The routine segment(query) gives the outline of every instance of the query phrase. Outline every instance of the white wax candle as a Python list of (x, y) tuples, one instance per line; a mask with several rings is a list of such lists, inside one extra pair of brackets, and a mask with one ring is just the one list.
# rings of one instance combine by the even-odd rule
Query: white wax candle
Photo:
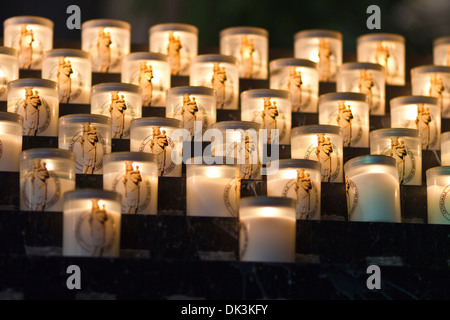
[(19, 157), (22, 150), (22, 135), (4, 134), (3, 132), (0, 136), (0, 171), (15, 171), (15, 172), (19, 171)]
[(449, 204), (450, 196), (448, 200), (447, 198), (448, 186), (433, 185), (427, 187), (427, 208), (428, 224), (450, 224), (450, 217), (449, 208), (450, 208)]

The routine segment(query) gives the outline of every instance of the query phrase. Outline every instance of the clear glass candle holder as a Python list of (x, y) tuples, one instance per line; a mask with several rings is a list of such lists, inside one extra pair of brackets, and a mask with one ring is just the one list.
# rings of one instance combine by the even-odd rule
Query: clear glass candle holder
[(420, 133), (418, 129), (396, 128), (386, 128), (370, 131), (370, 154), (374, 154), (391, 156), (395, 159), (398, 170), (399, 183), (402, 185), (422, 185), (422, 147)]
[(143, 52), (135, 52), (123, 57), (122, 62), (121, 79), (122, 83), (129, 83), (137, 85), (141, 88), (142, 102), (142, 107), (153, 106), (166, 106), (166, 92), (171, 86), (171, 79), (170, 68), (167, 56), (159, 53)]
[(237, 58), (239, 70), (239, 78), (267, 79), (268, 75), (268, 53), (269, 49), (268, 38), (268, 31), (265, 29), (254, 27), (232, 27), (221, 30), (220, 35), (220, 54), (233, 56)]
[(343, 49), (342, 38), (342, 33), (331, 30), (305, 30), (297, 32), (294, 36), (294, 58), (307, 59), (316, 62), (319, 75), (319, 81), (325, 82), (328, 81), (332, 82), (336, 81), (336, 76), (338, 68), (342, 63)]
[(292, 112), (305, 112), (316, 113), (317, 109), (319, 86), (319, 77), (316, 63), (310, 60), (290, 58), (272, 60), (269, 65), (270, 71), (270, 88), (274, 89), (290, 91), (292, 104)]
[(7, 101), (7, 86), (8, 82), (15, 80), (19, 78), (19, 66), (18, 51), (15, 49), (7, 47), (0, 47), (0, 101)]
[(0, 112), (0, 171), (19, 172), (19, 157), (22, 150), (22, 139), (23, 117), (17, 114), (6, 112)]
[(211, 145), (212, 149), (212, 155), (215, 156), (227, 157), (236, 159), (240, 167), (241, 179), (262, 179), (261, 172), (259, 130), (261, 129), (261, 125), (255, 122), (241, 121), (222, 121), (212, 125), (211, 129), (216, 129), (220, 131), (221, 139), (213, 140)]
[(384, 67), (378, 64), (368, 63), (344, 63), (339, 67), (337, 77), (336, 86), (337, 92), (353, 92), (365, 94), (367, 96), (367, 100), (369, 107), (370, 115), (385, 115), (385, 76)]
[(324, 94), (319, 97), (319, 124), (323, 124), (336, 125), (342, 127), (342, 138), (344, 147), (369, 147), (369, 106), (367, 101), (367, 97), (365, 94), (349, 92), (340, 92), (336, 93), (332, 93)]
[(395, 159), (389, 156), (381, 155), (366, 155), (354, 158), (346, 162), (344, 167), (347, 199), (347, 205), (349, 221), (391, 222), (401, 222), (400, 191), (400, 187), (398, 177), (398, 171)]
[(198, 135), (202, 135), (212, 124), (216, 122), (216, 102), (215, 93), (213, 88), (189, 86), (183, 86), (181, 87), (175, 87), (168, 89), (166, 97), (166, 117), (181, 120), (185, 129), (188, 131), (191, 137)]
[(76, 174), (103, 174), (103, 156), (108, 153), (111, 153), (111, 120), (108, 116), (89, 114), (72, 114), (63, 116), (59, 120), (58, 148), (73, 151), (76, 155)]
[(90, 54), (82, 50), (70, 49), (53, 49), (44, 53), (42, 67), (42, 78), (52, 80), (58, 83), (59, 99), (59, 103), (66, 103), (89, 104), (90, 100), (92, 77), (92, 70)]
[(125, 214), (140, 214), (157, 215), (158, 193), (158, 168), (156, 156), (152, 154), (139, 152), (116, 152), (104, 155), (103, 184), (104, 189), (118, 192), (122, 195), (121, 212)]
[(438, 66), (430, 65), (428, 66), (420, 66), (411, 69), (411, 79), (412, 95), (419, 95), (435, 97), (438, 99), (438, 104), (441, 110), (441, 118), (450, 118), (450, 66)]
[(447, 197), (450, 187), (450, 166), (440, 166), (431, 168), (426, 171), (427, 191), (427, 220), (429, 224), (450, 224), (450, 215), (449, 211), (450, 205)]
[(292, 119), (292, 109), (291, 96), (288, 91), (271, 89), (254, 89), (241, 92), (241, 120), (246, 121), (256, 122), (262, 125), (261, 129), (266, 130), (267, 139), (261, 143), (274, 144), (289, 144)]
[(33, 211), (40, 212), (44, 211), (63, 212), (63, 196), (65, 192), (75, 189), (75, 155), (72, 151), (59, 149), (45, 148), (37, 148), (23, 151), (20, 156), (20, 211)]
[(267, 195), (294, 199), (296, 206), (296, 218), (300, 220), (320, 220), (321, 216), (320, 206), (321, 204), (321, 182), (322, 178), (320, 165), (319, 161), (303, 159), (286, 159), (284, 160), (277, 160), (278, 170), (276, 173), (267, 176)]
[(111, 119), (112, 133), (111, 135), (112, 139), (129, 139), (130, 133), (130, 121), (133, 119), (142, 117), (142, 112), (141, 89), (136, 85), (125, 83), (102, 83), (92, 86), (91, 97), (91, 113), (109, 116)]
[(308, 159), (318, 161), (321, 165), (322, 182), (343, 182), (343, 153), (342, 130), (339, 126), (329, 125), (308, 125), (293, 128), (291, 139), (291, 157), (294, 159)]
[(210, 55), (200, 55), (192, 59), (190, 67), (190, 86), (201, 86), (213, 88), (215, 90), (216, 104), (216, 109), (238, 109), (239, 91), (239, 72), (236, 57), (230, 56), (212, 54)]
[(435, 65), (450, 66), (450, 36), (444, 36), (442, 37), (436, 38), (433, 42), (433, 64)]
[(440, 139), (441, 161), (441, 165), (444, 166), (450, 166), (450, 130), (446, 132), (442, 133)]
[(52, 21), (46, 18), (33, 16), (19, 16), (6, 19), (3, 24), (4, 28), (3, 43), (4, 46), (13, 48), (19, 50), (19, 65), (20, 69), (41, 69), (42, 57), (44, 52), (53, 48), (53, 29), (54, 25)]
[(247, 197), (242, 199), (240, 203), (239, 214), (240, 227), (239, 234), (239, 246), (240, 260), (245, 261), (287, 263), (295, 263), (296, 226), (296, 215), (295, 202), (293, 199), (280, 197)]
[(422, 146), (422, 150), (439, 150), (440, 146), (441, 120), (441, 111), (438, 103), (438, 99), (434, 97), (418, 96), (405, 96), (393, 98), (390, 102), (391, 112), (391, 128), (406, 128), (417, 129), (421, 132)]
[(7, 111), (19, 114), (23, 117), (23, 136), (58, 136), (58, 131), (59, 101), (58, 94), (57, 83), (53, 81), (45, 79), (18, 79), (8, 83), (7, 106)]
[(186, 216), (232, 217), (238, 217), (240, 195), (241, 183), (239, 166), (234, 161), (222, 161), (223, 164), (207, 164), (204, 160), (195, 158), (187, 159), (186, 166)]
[(115, 192), (98, 189), (78, 189), (64, 193), (63, 222), (63, 256), (102, 257), (119, 257), (120, 249), (121, 213), (121, 195)]
[(357, 62), (369, 62), (379, 64), (385, 67), (386, 84), (391, 85), (398, 85), (403, 86), (405, 83), (405, 38), (399, 34), (379, 33), (371, 33), (362, 35), (357, 38)]
[(147, 117), (145, 118), (135, 119), (131, 121), (130, 144), (130, 151), (135, 152), (143, 152), (155, 154), (158, 165), (158, 172), (159, 176), (182, 177), (182, 157), (183, 137), (181, 132), (175, 132), (183, 127), (183, 124), (180, 120), (168, 118), (154, 117)]
[(198, 51), (198, 28), (192, 25), (177, 23), (164, 23), (155, 25), (149, 28), (149, 51), (165, 54), (168, 56), (171, 73), (173, 75), (189, 75), (189, 68), (191, 59), (197, 55)]
[(91, 53), (92, 69), (93, 72), (108, 73), (120, 73), (121, 69), (121, 59), (130, 52), (131, 40), (131, 25), (127, 22), (119, 20), (109, 19), (95, 19), (86, 21), (81, 25), (81, 32), (82, 50)]

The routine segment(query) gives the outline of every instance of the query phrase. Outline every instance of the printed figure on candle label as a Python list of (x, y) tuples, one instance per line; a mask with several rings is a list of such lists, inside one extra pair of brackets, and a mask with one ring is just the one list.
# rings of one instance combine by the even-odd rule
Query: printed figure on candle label
[(228, 210), (233, 217), (237, 217), (239, 209), (240, 192), (241, 186), (241, 176), (240, 171), (241, 170), (237, 169), (235, 178), (231, 179), (229, 183), (225, 187), (223, 200), (224, 198), (225, 205)]
[(41, 161), (40, 159), (35, 159), (33, 162), (33, 171), (31, 179), (32, 188), (32, 192), (30, 200), (31, 206), (32, 211), (44, 211), (47, 199), (47, 184), (50, 177), (49, 172), (46, 167), (46, 163)]
[(108, 72), (111, 65), (111, 49), (110, 47), (112, 43), (110, 32), (105, 32), (105, 28), (99, 28), (98, 31), (98, 36), (96, 45), (97, 49), (97, 56), (94, 62), (98, 67), (98, 72)]
[(92, 249), (91, 256), (97, 256), (101, 257), (103, 255), (106, 243), (106, 223), (108, 220), (108, 215), (105, 208), (105, 204), (101, 209), (99, 206), (97, 201), (93, 199), (91, 213), (89, 218), (89, 222), (91, 229)]
[(225, 67), (220, 67), (219, 63), (214, 63), (213, 69), (213, 73), (211, 81), (212, 86), (215, 91), (216, 101), (216, 108), (219, 109), (223, 109), (225, 102), (225, 84), (227, 80), (226, 71), (225, 72)]
[(132, 213), (136, 214), (138, 212), (140, 199), (140, 185), (143, 179), (138, 166), (134, 169), (132, 162), (127, 161), (125, 164), (125, 175), (123, 179), (124, 188), (125, 192), (124, 194), (126, 203), (126, 208), (125, 213)]
[(252, 38), (246, 35), (242, 35), (241, 38), (240, 55), (242, 72), (243, 74), (243, 78), (251, 78), (253, 73), (253, 54), (255, 50)]
[(148, 64), (147, 63), (143, 61), (144, 62), (140, 62), (140, 66), (138, 80), (139, 86), (141, 87), (142, 101), (142, 106), (150, 106), (152, 101), (153, 87), (152, 81), (153, 77), (153, 72), (152, 65)]
[(441, 111), (443, 111), (443, 98), (444, 86), (443, 82), (442, 77), (436, 74), (432, 74), (434, 75), (430, 75), (430, 81), (429, 96), (430, 96), (438, 98), (438, 104), (440, 107)]
[(374, 111), (373, 99), (372, 88), (374, 87), (374, 83), (372, 75), (372, 73), (367, 71), (368, 70), (361, 70), (360, 72), (360, 76), (358, 86), (360, 94), (361, 93), (366, 94), (369, 106), (370, 113)]
[(83, 131), (80, 143), (82, 148), (83, 170), (83, 174), (94, 174), (95, 166), (97, 162), (97, 144), (99, 141), (99, 136), (95, 126), (91, 126), (88, 122), (83, 125)]
[(448, 203), (447, 196), (450, 190), (450, 185), (447, 185), (442, 192), (439, 197), (439, 208), (440, 212), (445, 219), (450, 220), (450, 214), (448, 208), (449, 204)]
[(386, 44), (382, 42), (378, 42), (376, 45), (375, 58), (376, 63), (381, 65), (385, 67), (385, 71), (386, 75), (390, 74), (392, 70), (389, 70), (388, 65), (388, 61), (391, 56), (389, 52), (389, 48)]
[(165, 129), (161, 131), (161, 127), (153, 127), (153, 137), (150, 142), (150, 147), (151, 153), (157, 155), (158, 168), (159, 176), (163, 176), (166, 163), (166, 148), (169, 144)]
[(424, 104), (418, 104), (417, 106), (417, 110), (416, 125), (418, 130), (420, 131), (422, 139), (422, 149), (424, 149), (428, 150), (431, 140), (430, 124), (432, 121), (430, 112), (428, 107), (425, 107)]
[(384, 150), (383, 154), (388, 155), (392, 157), (396, 160), (399, 176), (399, 180), (400, 184), (405, 184), (412, 180), (415, 175), (415, 159), (414, 155), (410, 149), (406, 146), (404, 141), (399, 139), (398, 137), (391, 137), (390, 140), (391, 140), (390, 147)]
[(181, 68), (180, 51), (182, 47), (181, 43), (180, 38), (179, 36), (175, 36), (172, 32), (170, 33), (169, 34), (169, 40), (167, 48), (167, 53), (169, 57), (169, 62), (171, 69), (171, 74), (174, 75), (178, 75), (180, 71)]
[(338, 126), (340, 126), (342, 129), (343, 147), (347, 147), (351, 146), (352, 142), (352, 121), (354, 118), (353, 114), (351, 110), (350, 105), (345, 105), (345, 101), (341, 101), (339, 102), (338, 103), (338, 111), (337, 118), (336, 118)]
[(345, 176), (346, 194), (347, 206), (348, 212), (348, 216), (349, 220), (358, 203), (358, 191), (354, 182), (350, 180), (347, 176)]
[(51, 115), (49, 107), (46, 101), (39, 94), (38, 90), (33, 91), (33, 88), (25, 88), (25, 97), (18, 100), (14, 108), (14, 112), (20, 114), (24, 118), (23, 125), (23, 135), (30, 136), (35, 136), (39, 133), (44, 132), (48, 127), (50, 123), (51, 119)]
[(123, 137), (125, 125), (125, 110), (127, 110), (127, 105), (124, 98), (124, 94), (119, 97), (119, 93), (116, 91), (111, 93), (111, 103), (109, 109), (110, 116), (112, 120), (112, 139), (119, 139)]
[(313, 182), (311, 181), (309, 173), (305, 173), (305, 169), (297, 169), (297, 176), (295, 185), (294, 189), (296, 193), (297, 216), (300, 220), (304, 219), (308, 220), (310, 217), (311, 207), (312, 209), (311, 202), (311, 193), (313, 189)]
[(240, 166), (241, 179), (252, 179), (259, 176), (259, 161), (258, 156), (256, 152), (257, 151), (255, 143), (252, 137), (248, 135), (246, 131), (243, 132), (244, 137), (241, 136), (240, 141), (233, 142), (228, 148), (227, 153), (227, 157), (232, 157), (238, 159), (244, 160), (244, 163), (241, 163)]
[(20, 69), (30, 69), (32, 63), (33, 49), (32, 45), (34, 41), (33, 31), (30, 27), (26, 25), (22, 25), (21, 28), (19, 43), (19, 54), (20, 62), (19, 60)]
[(61, 103), (68, 103), (71, 95), (71, 76), (73, 72), (72, 66), (70, 60), (66, 60), (65, 57), (59, 57), (58, 69), (56, 74), (59, 90), (59, 97)]
[(195, 96), (191, 98), (189, 94), (185, 94), (183, 97), (183, 102), (181, 112), (182, 120), (184, 124), (184, 128), (188, 130), (192, 138), (194, 136), (195, 122), (197, 119), (197, 114), (199, 111)]
[(321, 170), (322, 182), (327, 182), (334, 181), (338, 176), (340, 172), (341, 168), (341, 161), (339, 152), (335, 145), (331, 141), (330, 137), (325, 136), (325, 134), (317, 134), (317, 143), (318, 144), (314, 143), (306, 150), (304, 158), (319, 161), (321, 165)]
[(330, 76), (330, 59), (332, 55), (331, 46), (330, 47), (330, 42), (324, 39), (319, 39), (318, 54), (318, 65), (319, 77), (320, 81), (328, 81)]
[(292, 100), (292, 111), (295, 112), (299, 112), (302, 104), (302, 83), (303, 85), (301, 71), (296, 69), (295, 67), (290, 67), (289, 70), (288, 90), (291, 94)]
[[(271, 129), (278, 129), (277, 124), (277, 118), (279, 115), (278, 109), (275, 101), (272, 102), (270, 98), (263, 98), (264, 100), (264, 107), (262, 113), (262, 122), (263, 126), (262, 129), (266, 129), (268, 130), (267, 135), (267, 143), (271, 143), (272, 139), (272, 136)], [(280, 136), (280, 140), (282, 139)]]

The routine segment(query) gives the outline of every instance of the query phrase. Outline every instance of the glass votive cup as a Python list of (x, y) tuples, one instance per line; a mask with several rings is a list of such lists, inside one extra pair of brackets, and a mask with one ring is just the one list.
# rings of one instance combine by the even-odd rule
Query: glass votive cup
[(41, 69), (42, 57), (44, 52), (53, 48), (53, 29), (54, 25), (52, 21), (46, 18), (34, 16), (17, 16), (6, 19), (3, 24), (4, 28), (3, 43), (5, 47), (10, 47), (18, 50), (19, 58), (19, 69)]
[(369, 147), (369, 107), (367, 101), (367, 97), (365, 94), (350, 92), (325, 93), (319, 97), (319, 124), (332, 125), (336, 125), (342, 127), (342, 138), (344, 147)]
[(130, 151), (135, 152), (143, 152), (155, 154), (157, 160), (159, 176), (182, 177), (182, 161), (183, 139), (183, 133), (176, 130), (183, 129), (183, 124), (180, 120), (168, 118), (154, 117), (148, 117), (144, 118), (131, 120), (130, 131)]
[(72, 151), (52, 148), (36, 148), (23, 151), (20, 155), (20, 211), (41, 211), (63, 212), (63, 196), (65, 192), (75, 189), (75, 155)]
[(285, 159), (277, 161), (278, 170), (273, 174), (267, 175), (267, 195), (294, 199), (296, 206), (296, 218), (300, 220), (320, 220), (321, 216), (320, 206), (321, 204), (321, 182), (322, 178), (319, 161), (303, 159)]
[(429, 65), (427, 66), (420, 66), (411, 69), (411, 79), (412, 95), (419, 95), (435, 97), (438, 99), (438, 104), (441, 110), (441, 118), (450, 118), (450, 88), (448, 87), (450, 83), (450, 66), (441, 66)]
[(339, 67), (337, 77), (336, 86), (337, 92), (353, 92), (365, 94), (368, 102), (370, 115), (385, 115), (385, 76), (384, 67), (378, 64), (370, 63), (344, 63)]
[(122, 83), (129, 83), (137, 85), (141, 88), (142, 102), (142, 107), (151, 106), (165, 106), (166, 102), (166, 92), (171, 86), (171, 79), (170, 68), (167, 56), (159, 53), (143, 52), (134, 52), (123, 57), (122, 64), (121, 79)]
[(90, 99), (92, 76), (92, 70), (90, 54), (82, 50), (70, 49), (55, 49), (44, 52), (42, 67), (42, 78), (52, 80), (58, 83), (59, 99), (59, 103), (67, 103), (90, 104)]
[(184, 127), (189, 133), (191, 137), (199, 135), (201, 136), (212, 124), (216, 122), (216, 100), (214, 90), (211, 88), (196, 86), (181, 86), (168, 89), (166, 96), (166, 118), (174, 118), (182, 121)]
[(284, 90), (268, 89), (253, 89), (244, 91), (241, 94), (241, 120), (260, 123), (267, 134), (267, 139), (260, 143), (275, 144), (289, 144), (292, 118), (292, 109), (291, 96), (289, 92)]
[(450, 224), (449, 202), (447, 199), (447, 195), (450, 189), (450, 166), (441, 166), (435, 167), (426, 170), (427, 192), (427, 222), (430, 224)]
[(234, 159), (224, 159), (221, 164), (214, 163), (208, 164), (200, 158), (191, 158), (186, 161), (186, 216), (232, 217), (238, 217), (241, 183), (239, 166), (235, 163)]
[(400, 187), (398, 177), (398, 171), (395, 159), (389, 156), (381, 155), (367, 155), (354, 158), (344, 164), (347, 201), (348, 217), (350, 221), (390, 222), (401, 222), (400, 191)]
[(321, 165), (322, 182), (343, 182), (343, 153), (342, 130), (339, 126), (329, 125), (308, 125), (293, 128), (291, 139), (291, 157), (294, 159), (308, 159), (318, 161)]
[(270, 88), (274, 89), (290, 91), (292, 104), (292, 112), (303, 112), (316, 113), (317, 109), (319, 86), (319, 77), (316, 63), (310, 60), (290, 58), (284, 58), (280, 59), (272, 60), (269, 65), (270, 73)]
[(57, 136), (57, 128), (59, 112), (59, 103), (57, 83), (53, 81), (45, 79), (18, 79), (8, 83), (7, 106), (7, 111), (19, 114), (23, 117), (23, 136)]
[(19, 158), (22, 151), (22, 132), (23, 124), (22, 126), (23, 119), (20, 115), (8, 112), (0, 112), (0, 171), (19, 172)]
[(200, 55), (193, 58), (190, 67), (190, 86), (201, 86), (213, 88), (215, 91), (216, 105), (216, 109), (238, 109), (239, 91), (239, 72), (237, 64), (237, 59), (233, 56), (229, 56), (213, 54), (207, 55)]
[(402, 185), (422, 185), (422, 147), (420, 133), (417, 129), (401, 128), (385, 128), (383, 129), (374, 130), (370, 132), (370, 154), (374, 154), (391, 156), (395, 159), (398, 170), (399, 183)]
[(239, 243), (240, 261), (247, 261), (286, 263), (291, 263), (295, 262), (296, 227), (296, 215), (295, 202), (293, 199), (280, 197), (246, 197), (241, 200), (239, 211)]
[(82, 50), (84, 51), (91, 52), (92, 72), (111, 73), (120, 73), (121, 69), (121, 59), (130, 52), (131, 26), (128, 22), (112, 19), (92, 19), (84, 22), (81, 26), (81, 32)]
[(8, 82), (19, 79), (19, 66), (18, 51), (12, 48), (0, 46), (0, 101), (7, 101), (7, 86)]
[(440, 146), (441, 120), (441, 111), (438, 103), (438, 99), (434, 97), (420, 96), (405, 96), (393, 98), (390, 102), (391, 112), (391, 128), (406, 128), (417, 129), (421, 132), (422, 150), (439, 150)]
[(433, 64), (435, 65), (450, 66), (450, 36), (444, 36), (436, 38), (433, 42)]
[(342, 33), (331, 30), (305, 30), (297, 32), (294, 36), (294, 57), (296, 58), (312, 60), (317, 63), (317, 68), (319, 76), (319, 81), (323, 82), (328, 81), (332, 82), (336, 81), (336, 76), (338, 68), (342, 63), (343, 49), (342, 38)]
[(261, 128), (261, 124), (255, 122), (243, 121), (223, 121), (215, 123), (210, 128), (220, 130), (221, 139), (212, 139), (211, 147), (212, 156), (218, 156), (232, 158), (236, 159), (240, 169), (241, 179), (262, 179), (261, 172), (261, 167), (262, 165), (260, 159), (261, 155), (260, 150), (259, 131)]
[(76, 155), (76, 174), (102, 174), (103, 170), (103, 156), (108, 153), (111, 153), (111, 120), (108, 116), (89, 114), (72, 114), (59, 117), (58, 148), (73, 151)]
[(156, 215), (158, 202), (158, 170), (156, 156), (150, 153), (136, 152), (114, 152), (103, 156), (104, 163), (103, 174), (103, 189), (115, 191), (122, 195), (121, 212), (124, 214), (139, 214)]
[(198, 28), (192, 25), (179, 23), (161, 23), (153, 26), (149, 28), (149, 51), (168, 55), (168, 59), (171, 71), (171, 75), (189, 75), (189, 67), (191, 59), (197, 55), (198, 49)]
[(141, 89), (136, 85), (125, 83), (102, 83), (92, 86), (91, 97), (91, 113), (109, 116), (111, 119), (112, 139), (129, 139), (130, 133), (130, 121), (133, 119), (142, 117), (142, 112)]
[(232, 27), (221, 30), (220, 35), (220, 54), (225, 55), (230, 55), (236, 57), (238, 65), (240, 78), (267, 79), (268, 75), (268, 53), (269, 49), (268, 38), (268, 32), (266, 29), (254, 27)]
[(442, 133), (440, 138), (440, 142), (441, 158), (440, 156), (442, 166), (450, 166), (450, 130), (446, 132)]
[(403, 86), (405, 83), (405, 38), (399, 34), (381, 33), (371, 33), (362, 35), (357, 38), (357, 62), (369, 62), (379, 64), (385, 67), (386, 84), (391, 85), (398, 85)]
[(119, 257), (120, 247), (121, 215), (121, 195), (116, 192), (98, 189), (78, 189), (64, 193), (63, 222), (63, 256), (105, 257)]

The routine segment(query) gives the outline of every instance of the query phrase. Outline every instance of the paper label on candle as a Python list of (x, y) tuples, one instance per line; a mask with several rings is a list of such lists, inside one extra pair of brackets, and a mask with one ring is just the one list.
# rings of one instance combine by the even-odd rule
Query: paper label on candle
[(244, 141), (240, 142), (234, 142), (227, 147), (226, 156), (229, 157), (243, 160), (240, 165), (241, 179), (254, 179), (259, 177), (260, 173), (261, 165), (258, 158), (257, 147), (251, 136), (245, 135)]
[(354, 114), (351, 109), (351, 105), (345, 104), (345, 101), (340, 101), (335, 111), (331, 113), (328, 120), (328, 124), (335, 124), (341, 127), (342, 129), (343, 146), (348, 147), (356, 145), (360, 141), (363, 134), (362, 121), (358, 114)]
[(437, 125), (432, 116), (428, 107), (423, 104), (417, 104), (417, 116), (415, 120), (405, 120), (402, 126), (406, 128), (415, 128), (419, 130), (421, 134), (422, 144), (422, 149), (428, 150), (437, 144), (439, 136), (439, 131)]
[(8, 80), (6, 76), (7, 74), (5, 70), (0, 66), (0, 98), (5, 94), (7, 90), (7, 86)]
[(100, 257), (107, 253), (114, 245), (117, 237), (114, 217), (105, 208), (105, 206), (101, 207), (99, 205), (98, 200), (92, 200), (92, 209), (80, 214), (76, 222), (75, 237), (79, 246), (85, 250), (88, 255), (95, 257)]
[(253, 38), (247, 35), (241, 35), (241, 44), (239, 48), (239, 55), (235, 55), (239, 58), (241, 76), (244, 78), (252, 78), (254, 70), (254, 63), (258, 61), (258, 53), (255, 49), (253, 42)]
[(313, 144), (306, 150), (304, 158), (319, 161), (321, 165), (322, 182), (328, 182), (333, 181), (339, 176), (341, 169), (341, 157), (338, 148), (332, 143), (330, 138), (325, 136), (324, 134), (317, 135), (318, 140), (318, 144)]
[(281, 87), (286, 87), (289, 92), (291, 93), (292, 109), (293, 112), (299, 112), (303, 110), (308, 107), (311, 102), (312, 96), (312, 91), (311, 84), (307, 81), (303, 81), (302, 76), (301, 70), (299, 68), (291, 67), (289, 69), (289, 77), (285, 79), (281, 83)]
[(67, 103), (76, 99), (81, 95), (83, 86), (85, 82), (85, 80), (80, 72), (76, 70), (71, 63), (71, 60), (64, 57), (58, 57), (58, 65), (51, 69), (45, 78), (54, 80), (58, 83), (59, 93), (59, 103)]
[[(97, 30), (98, 34), (95, 45), (91, 45), (91, 57), (93, 70), (100, 72), (107, 72), (111, 69), (117, 67), (120, 61), (121, 51), (120, 42), (112, 41), (111, 33), (104, 28), (100, 28)], [(111, 52), (114, 47), (114, 54)]]
[(188, 50), (188, 47), (182, 46), (181, 42), (180, 37), (179, 35), (175, 35), (172, 31), (168, 35), (167, 54), (169, 57), (169, 62), (171, 69), (171, 74), (173, 75), (177, 75), (180, 73), (181, 65), (181, 54), (180, 54), (182, 47), (184, 50), (182, 51)]
[(400, 140), (396, 137), (391, 138), (391, 145), (383, 150), (381, 154), (387, 155), (393, 157), (396, 161), (399, 176), (399, 180), (400, 184), (406, 184), (411, 181), (414, 177), (416, 173), (416, 162), (415, 157), (411, 149), (406, 146), (403, 140)]
[(183, 95), (181, 103), (177, 104), (174, 109), (173, 117), (182, 121), (183, 120), (184, 128), (188, 130), (191, 136), (194, 137), (195, 131), (195, 121), (202, 121), (202, 132), (205, 132), (209, 127), (207, 114), (203, 105), (196, 100), (196, 97), (192, 97), (188, 94)]
[(130, 133), (130, 127), (129, 125), (130, 121), (129, 116), (133, 119), (136, 117), (135, 107), (125, 100), (125, 96), (117, 91), (114, 91), (109, 93), (111, 94), (111, 99), (104, 102), (101, 106), (99, 113), (104, 115), (109, 114), (112, 124), (112, 139), (119, 139), (129, 137)]
[(317, 66), (319, 73), (320, 81), (329, 81), (331, 77), (331, 60), (333, 59), (335, 60), (334, 54), (331, 48), (330, 42), (327, 40), (319, 37), (318, 52), (318, 57)]
[(438, 100), (438, 105), (440, 106), (442, 113), (446, 114), (448, 108), (448, 104), (444, 106), (444, 98), (445, 88), (443, 78), (438, 74), (430, 74), (430, 79), (428, 93), (429, 96), (436, 97)]
[(158, 168), (159, 176), (162, 176), (170, 174), (176, 166), (172, 159), (172, 152), (175, 148), (175, 144), (167, 134), (165, 130), (163, 130), (158, 126), (153, 126), (152, 129), (152, 134), (146, 137), (141, 143), (139, 147), (139, 152), (149, 152), (157, 156)]
[(439, 207), (440, 211), (444, 218), (450, 221), (450, 214), (447, 209), (447, 208), (450, 204), (448, 202), (446, 198), (448, 193), (450, 190), (450, 185), (447, 185), (444, 189), (440, 196), (439, 201)]
[(241, 185), (241, 181), (240, 177), (237, 178), (235, 178), (231, 179), (224, 189), (224, 193), (223, 197), (224, 203), (227, 209), (233, 218), (238, 216), (240, 193)]
[(211, 79), (211, 83), (212, 87), (215, 91), (216, 103), (216, 109), (223, 109), (226, 104), (230, 104), (233, 99), (233, 90), (226, 90), (226, 87), (230, 87), (233, 88), (232, 78), (227, 77), (225, 66), (221, 66), (216, 62), (213, 67), (213, 73)]
[(143, 61), (139, 61), (139, 69), (132, 73), (129, 78), (127, 82), (132, 83), (137, 85), (141, 88), (142, 106), (148, 106), (155, 105), (157, 106), (162, 105), (165, 100), (165, 90), (162, 82), (158, 72), (154, 70), (154, 66), (149, 62)]
[(376, 43), (375, 54), (375, 63), (379, 64), (385, 67), (385, 71), (386, 75), (389, 79), (394, 78), (400, 76), (399, 65), (397, 60), (397, 56), (391, 52), (391, 43), (381, 41)]
[(42, 48), (43, 46), (38, 36), (36, 38), (32, 27), (28, 25), (21, 25), (19, 30), (16, 31), (12, 38), (12, 47), (19, 49), (19, 61), (20, 69), (30, 69), (32, 65), (34, 66), (38, 64), (41, 60), (43, 50)]
[(15, 113), (20, 114), (23, 118), (23, 135), (30, 136), (34, 136), (47, 130), (50, 124), (51, 120), (51, 113), (50, 108), (47, 102), (43, 97), (39, 95), (39, 91), (32, 88), (25, 88), (25, 97), (21, 98), (14, 104), (13, 109)]
[(371, 114), (378, 114), (380, 110), (377, 110), (381, 107), (380, 98), (380, 93), (379, 84), (373, 79), (372, 72), (365, 70), (360, 70), (360, 75), (359, 79), (355, 79), (351, 86), (353, 92), (357, 92), (362, 93), (366, 95), (369, 106), (369, 110)]
[(358, 190), (354, 182), (349, 179), (345, 176), (346, 193), (347, 199), (347, 205), (349, 221), (358, 203)]
[(279, 141), (282, 141), (285, 137), (287, 132), (286, 123), (286, 117), (285, 113), (279, 109), (275, 101), (273, 101), (269, 98), (263, 98), (263, 110), (257, 110), (252, 116), (251, 121), (256, 122), (262, 124), (262, 129), (267, 129), (267, 140), (269, 144), (272, 140), (271, 129), (278, 129), (279, 135)]

